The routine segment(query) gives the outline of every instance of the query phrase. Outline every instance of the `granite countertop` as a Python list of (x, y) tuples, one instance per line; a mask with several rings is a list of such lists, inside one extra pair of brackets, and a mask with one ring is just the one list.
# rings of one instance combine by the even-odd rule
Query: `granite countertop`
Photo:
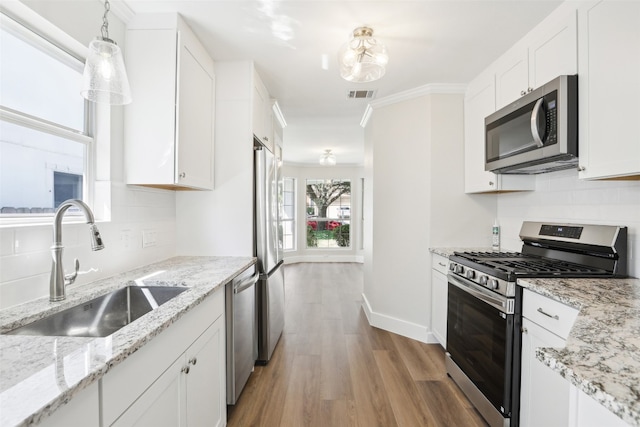
[(640, 426), (640, 279), (629, 278), (627, 279), (519, 279), (518, 284), (535, 292), (580, 310), (569, 336), (565, 348), (536, 348), (536, 357), (560, 374), (571, 383), (631, 425)]
[(191, 288), (106, 338), (55, 337), (0, 335), (0, 425), (4, 427), (36, 424), (67, 402), (76, 394), (99, 379), (111, 369), (136, 351), (202, 301), (219, 287), (225, 285), (245, 269), (255, 263), (255, 257), (176, 257), (91, 283), (67, 290), (67, 300), (51, 304), (46, 297), (0, 311), (0, 334), (130, 284), (161, 286), (178, 286)]
[(436, 248), (429, 248), (429, 251), (432, 253), (443, 256), (448, 258), (450, 256), (454, 254), (454, 252), (463, 252), (467, 251), (478, 252), (492, 252), (493, 250), (489, 247), (438, 247)]

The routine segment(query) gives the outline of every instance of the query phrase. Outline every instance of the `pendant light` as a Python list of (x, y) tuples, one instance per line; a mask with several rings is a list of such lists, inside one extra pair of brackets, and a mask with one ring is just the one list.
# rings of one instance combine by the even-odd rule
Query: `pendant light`
[(130, 88), (124, 64), (122, 52), (115, 42), (109, 38), (107, 14), (110, 10), (109, 0), (105, 0), (104, 5), (105, 9), (101, 31), (101, 36), (91, 41), (89, 45), (89, 50), (83, 74), (83, 82), (81, 94), (85, 98), (94, 102), (115, 105), (121, 105), (128, 104), (132, 101)]
[(353, 32), (353, 38), (342, 46), (338, 55), (341, 77), (350, 82), (364, 83), (377, 80), (385, 74), (385, 68), (388, 62), (388, 56), (386, 48), (383, 43), (373, 38), (373, 29), (366, 27), (358, 27)]
[(326, 149), (324, 153), (320, 156), (319, 161), (320, 165), (325, 166), (332, 166), (336, 165), (336, 159), (335, 155), (331, 152), (331, 149)]

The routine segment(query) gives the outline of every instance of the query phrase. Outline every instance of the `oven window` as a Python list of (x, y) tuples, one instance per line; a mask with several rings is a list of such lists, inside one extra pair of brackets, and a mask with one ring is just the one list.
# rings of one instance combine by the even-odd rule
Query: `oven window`
[(496, 408), (506, 414), (510, 412), (511, 357), (509, 356), (512, 343), (513, 315), (507, 315), (479, 300), (450, 283), (448, 287), (447, 349), (453, 360), (458, 366)]

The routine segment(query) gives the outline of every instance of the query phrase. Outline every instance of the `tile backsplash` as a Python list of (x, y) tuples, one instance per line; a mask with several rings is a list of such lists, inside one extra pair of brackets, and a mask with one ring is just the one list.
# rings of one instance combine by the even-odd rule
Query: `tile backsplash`
[(568, 170), (536, 176), (536, 191), (528, 192), (507, 193), (498, 195), (497, 209), (501, 230), (502, 249), (521, 250), (522, 244), (518, 236), (523, 220), (568, 223), (619, 225), (628, 226), (628, 236), (629, 276), (640, 277), (640, 181), (591, 181), (579, 180), (577, 170)]
[[(97, 222), (105, 245), (105, 250), (91, 252), (88, 226), (83, 223), (63, 224), (64, 265), (66, 274), (72, 272), (74, 257), (80, 260), (80, 272), (75, 283), (67, 289), (71, 293), (75, 287), (137, 267), (174, 256), (176, 247), (175, 222), (175, 192), (137, 187), (128, 187), (121, 183), (111, 183), (111, 222)], [(6, 227), (0, 229), (0, 309), (48, 295), (51, 264), (52, 225), (40, 226)]]

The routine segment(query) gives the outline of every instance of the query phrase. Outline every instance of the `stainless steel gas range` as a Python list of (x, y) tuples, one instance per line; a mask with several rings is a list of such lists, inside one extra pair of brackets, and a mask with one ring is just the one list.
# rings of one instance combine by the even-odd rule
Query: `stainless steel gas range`
[(448, 278), (447, 345), (446, 361), (447, 371), (491, 426), (514, 427), (519, 425), (520, 368), (522, 289), (516, 285), (518, 278), (607, 277), (627, 277), (627, 228), (618, 226), (543, 223), (525, 221), (519, 234), (523, 244), (521, 252), (455, 252), (450, 258)]

